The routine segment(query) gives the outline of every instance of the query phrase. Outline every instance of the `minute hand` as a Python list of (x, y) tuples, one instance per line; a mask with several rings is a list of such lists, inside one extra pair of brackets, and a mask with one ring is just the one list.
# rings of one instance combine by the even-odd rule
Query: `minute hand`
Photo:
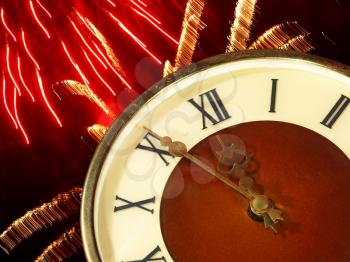
[(282, 220), (283, 220), (282, 211), (272, 206), (270, 201), (266, 196), (262, 195), (256, 195), (246, 190), (233, 182), (219, 172), (212, 168), (208, 165), (189, 153), (185, 144), (179, 141), (173, 142), (171, 138), (167, 136), (163, 137), (154, 132), (148, 128), (144, 127), (149, 133), (160, 141), (162, 145), (168, 147), (168, 152), (177, 157), (184, 157), (191, 161), (233, 189), (249, 200), (252, 208), (254, 207), (254, 213), (259, 213), (264, 219), (265, 227), (270, 227), (273, 231), (277, 233), (277, 228), (276, 230), (275, 224)]
[(187, 148), (185, 144), (179, 141), (173, 142), (170, 137), (163, 137), (146, 127), (144, 128), (153, 136), (160, 140), (162, 145), (168, 147), (168, 151), (173, 155), (177, 157), (184, 157), (186, 158), (200, 167), (204, 170), (218, 179), (233, 189), (238, 192), (246, 198), (250, 200), (254, 199), (255, 195), (247, 191), (239, 186), (217, 171), (213, 168), (189, 153), (188, 154)]

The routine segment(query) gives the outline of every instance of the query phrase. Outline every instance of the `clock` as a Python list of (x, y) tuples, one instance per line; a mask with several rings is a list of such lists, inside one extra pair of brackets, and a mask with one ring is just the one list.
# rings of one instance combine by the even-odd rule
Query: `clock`
[(181, 70), (157, 83), (132, 104), (112, 125), (95, 154), (84, 187), (81, 224), (85, 252), (89, 261), (316, 261), (350, 261), (350, 210), (347, 206), (350, 199), (350, 150), (349, 127), (350, 81), (347, 67), (318, 57), (297, 53), (272, 50), (259, 50), (227, 54), (208, 59)]

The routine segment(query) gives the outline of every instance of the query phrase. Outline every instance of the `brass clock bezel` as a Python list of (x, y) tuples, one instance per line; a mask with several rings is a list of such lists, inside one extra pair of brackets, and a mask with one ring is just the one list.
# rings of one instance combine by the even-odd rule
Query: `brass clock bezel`
[(332, 60), (313, 55), (296, 52), (268, 49), (264, 50), (247, 50), (215, 56), (193, 64), (172, 74), (155, 84), (142, 94), (116, 119), (108, 130), (102, 141), (99, 145), (94, 155), (89, 168), (85, 182), (82, 198), (81, 213), (81, 230), (85, 254), (88, 261), (101, 261), (94, 232), (93, 215), (95, 192), (101, 169), (111, 146), (123, 128), (132, 117), (137, 113), (140, 108), (162, 89), (175, 82), (191, 75), (215, 66), (235, 61), (254, 59), (274, 58), (281, 59), (301, 60), (324, 67), (344, 75), (350, 78), (350, 67)]

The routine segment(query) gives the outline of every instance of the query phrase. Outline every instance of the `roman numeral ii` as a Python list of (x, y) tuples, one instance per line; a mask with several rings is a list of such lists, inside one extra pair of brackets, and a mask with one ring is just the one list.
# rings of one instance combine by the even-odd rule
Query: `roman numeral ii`
[(328, 114), (325, 118), (321, 123), (322, 124), (327, 127), (331, 129), (342, 114), (346, 109), (348, 106), (350, 102), (350, 99), (347, 97), (343, 95), (341, 95), (341, 96), (339, 99)]

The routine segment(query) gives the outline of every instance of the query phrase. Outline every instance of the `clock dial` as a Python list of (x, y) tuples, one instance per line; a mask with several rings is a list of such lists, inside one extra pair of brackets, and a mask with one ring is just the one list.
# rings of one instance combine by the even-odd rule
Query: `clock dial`
[[(215, 167), (218, 160), (215, 152), (221, 148), (217, 139), (219, 135), (227, 146), (234, 142), (243, 150), (250, 151), (257, 165), (249, 174), (265, 193), (282, 208), (284, 220), (278, 224), (279, 234), (273, 234), (258, 223), (254, 223), (247, 211), (247, 201), (228, 187), (216, 180), (213, 180), (211, 175), (186, 159), (181, 160), (167, 182), (163, 196), (171, 195), (177, 191), (178, 180), (183, 179), (183, 189), (173, 198), (162, 197), (160, 216), (162, 232), (168, 250), (174, 261), (226, 261), (230, 258), (244, 258), (244, 261), (280, 261), (281, 257), (285, 261), (346, 261), (350, 254), (347, 244), (350, 236), (349, 222), (350, 218), (350, 210), (344, 209), (349, 199), (350, 184), (349, 180), (350, 162), (347, 156), (332, 142), (315, 132), (300, 126), (282, 122), (258, 121), (238, 125), (220, 131), (205, 139), (191, 149), (191, 153), (205, 159)], [(238, 180), (233, 172), (231, 176), (234, 181)]]
[(349, 77), (336, 67), (321, 62), (317, 58), (273, 51), (249, 52), (215, 58), (192, 67), (188, 71), (158, 84), (132, 105), (112, 127), (95, 155), (87, 180), (83, 199), (82, 230), (87, 257), (92, 261), (226, 261), (234, 259), (252, 261), (263, 258), (267, 261), (288, 261), (317, 259), (321, 261), (348, 261), (350, 257), (346, 244), (350, 239), (350, 214), (345, 207), (349, 199), (347, 193), (350, 189), (350, 141), (347, 136), (350, 124), (349, 120), (350, 84)]

